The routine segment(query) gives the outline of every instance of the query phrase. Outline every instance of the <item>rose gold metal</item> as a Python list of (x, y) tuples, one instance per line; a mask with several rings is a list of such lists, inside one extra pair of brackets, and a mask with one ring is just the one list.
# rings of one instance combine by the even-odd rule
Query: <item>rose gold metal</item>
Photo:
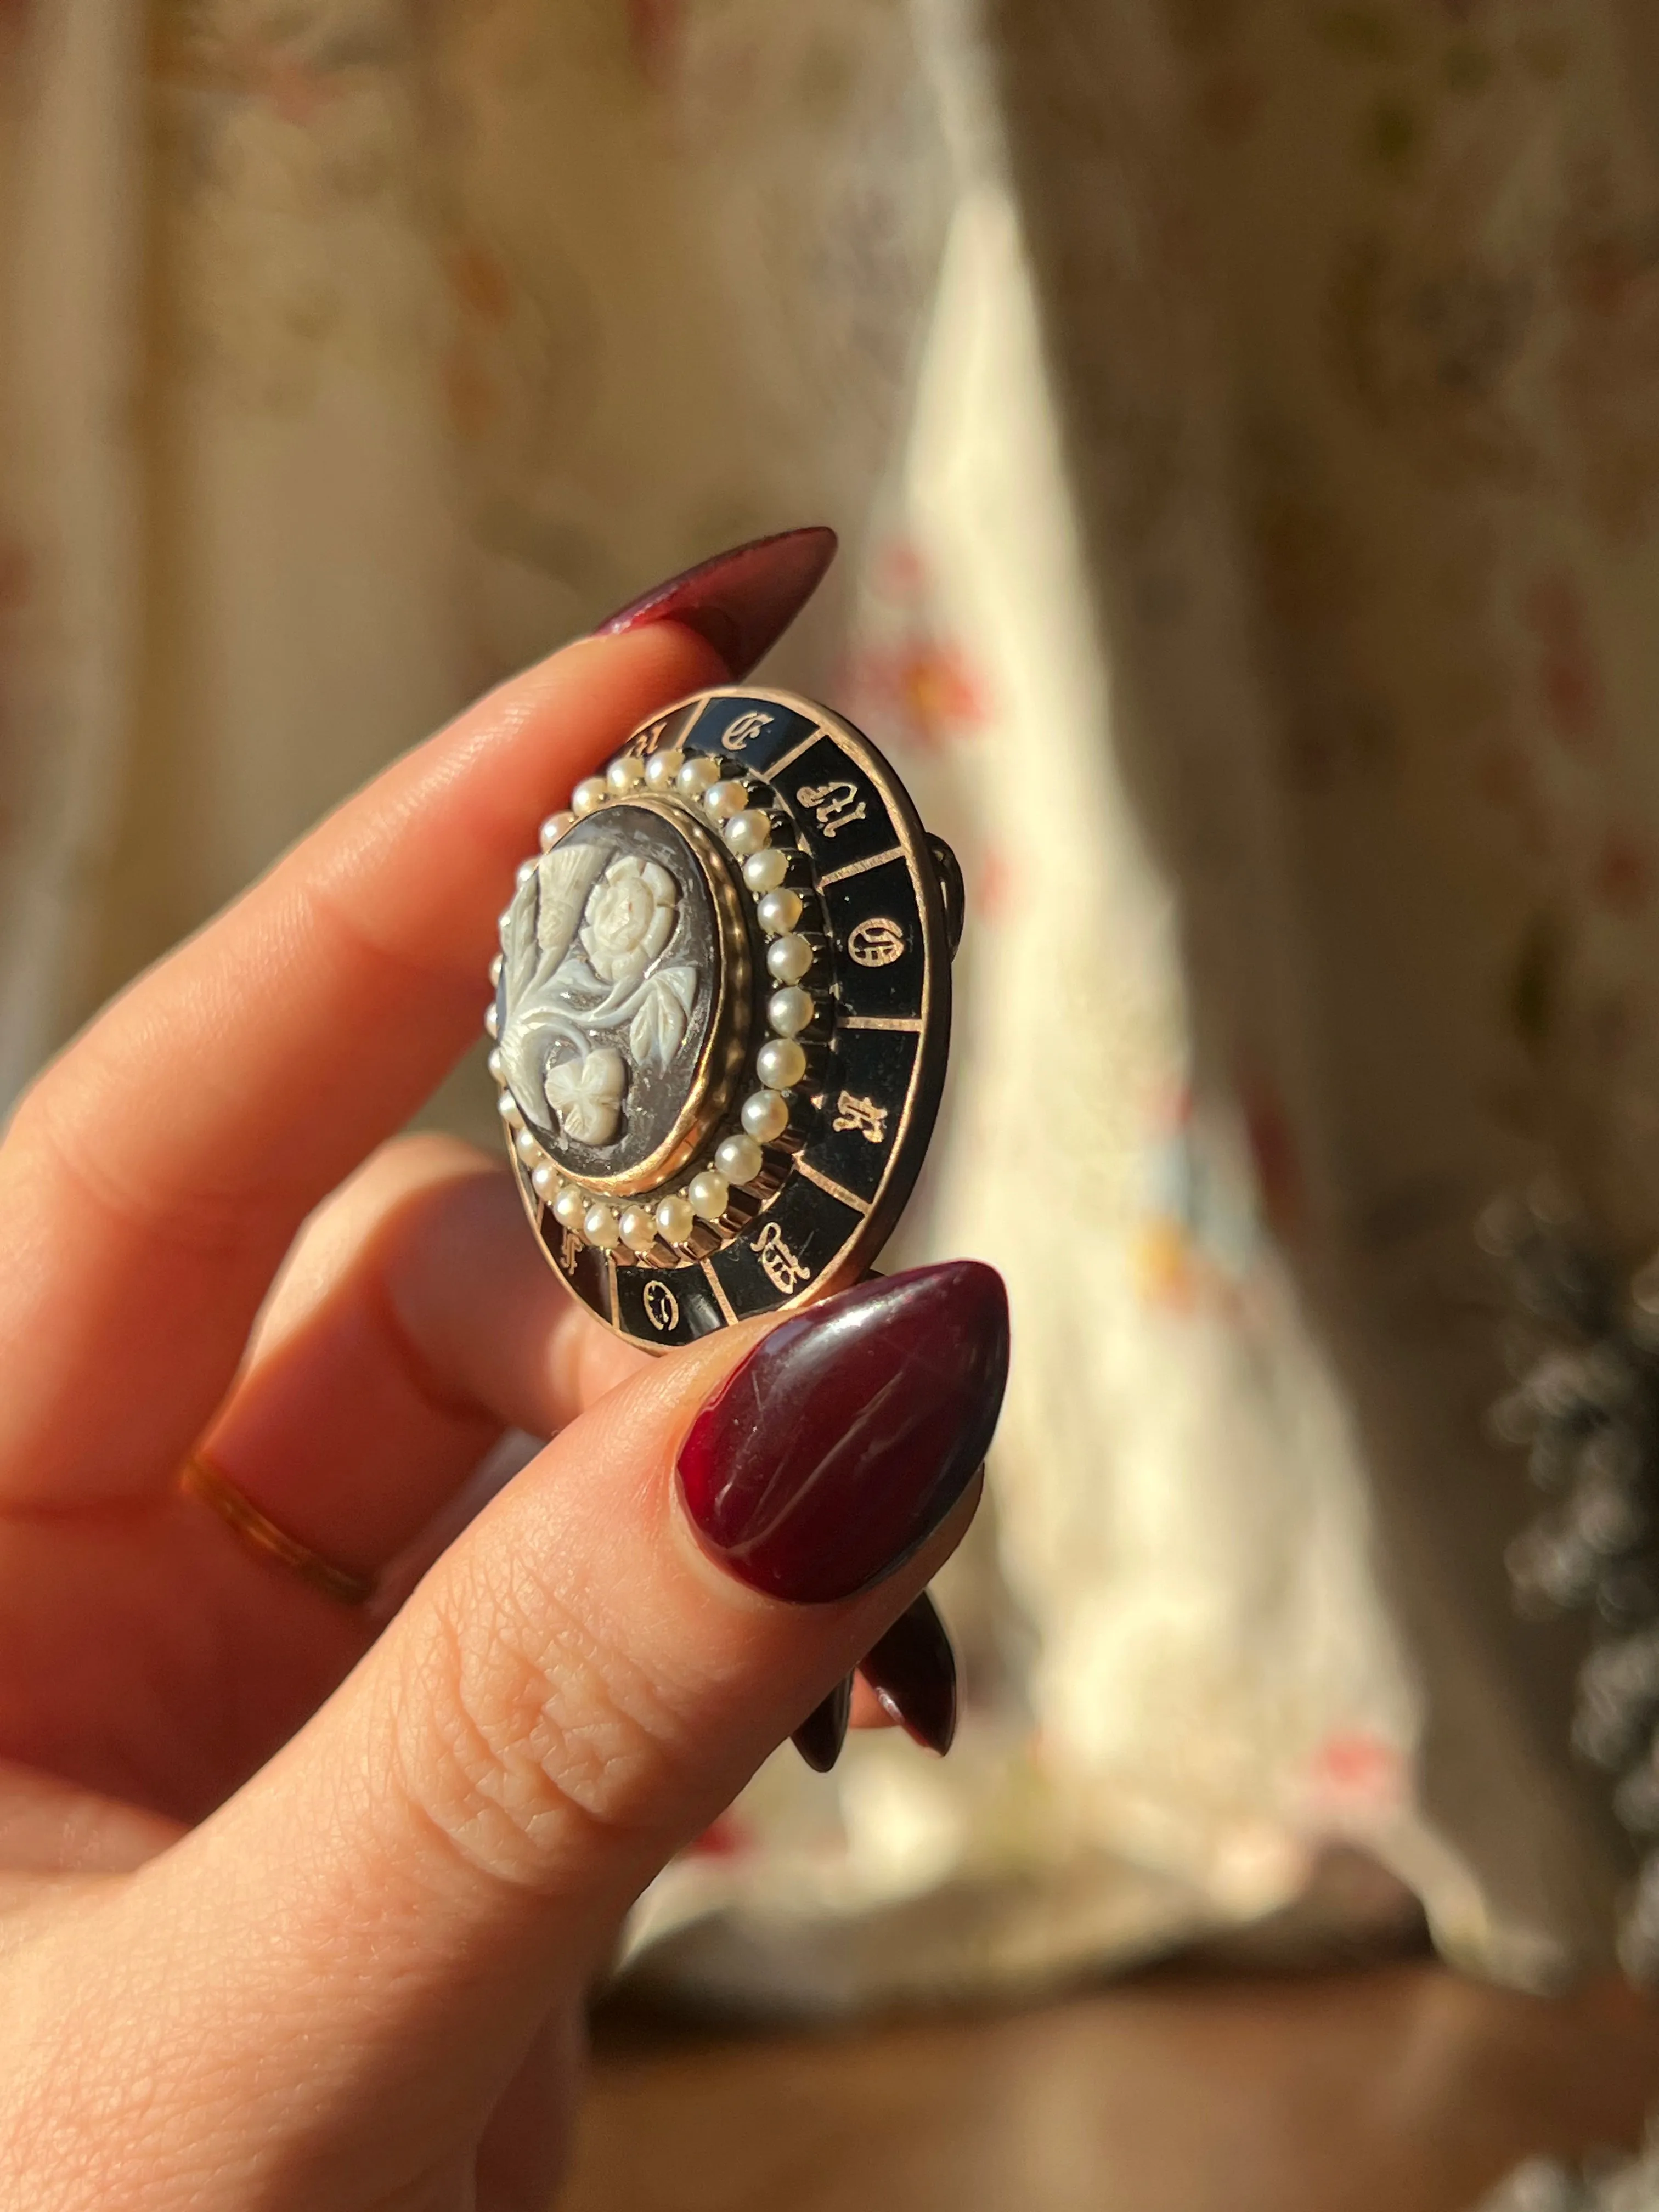
[(377, 1593), (378, 1579), (330, 1561), (283, 1530), (247, 1498), (204, 1454), (198, 1450), (187, 1460), (178, 1478), (180, 1490), (207, 1505), (252, 1550), (281, 1566), (321, 1595), (347, 1607), (358, 1608), (368, 1603)]

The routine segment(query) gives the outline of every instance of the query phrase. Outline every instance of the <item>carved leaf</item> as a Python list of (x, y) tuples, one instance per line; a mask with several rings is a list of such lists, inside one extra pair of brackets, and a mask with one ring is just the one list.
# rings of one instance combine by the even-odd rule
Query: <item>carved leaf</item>
[(657, 979), (673, 997), (685, 1019), (689, 1020), (696, 999), (699, 978), (697, 970), (691, 967), (681, 966), (661, 970)]
[(698, 979), (696, 969), (682, 967), (660, 970), (647, 985), (629, 1030), (629, 1046), (636, 1065), (666, 1068), (684, 1040), (696, 996)]
[(538, 889), (533, 880), (519, 887), (511, 906), (507, 935), (504, 983), (508, 1010), (513, 1009), (532, 982), (537, 960), (536, 929), (533, 917)]
[(525, 1023), (510, 1024), (499, 1046), (508, 1085), (522, 1111), (526, 1100), (534, 1101), (541, 1086), (539, 1056), (535, 1032)]
[(544, 972), (560, 965), (574, 936), (589, 894), (603, 870), (608, 855), (605, 848), (595, 843), (556, 847), (544, 855), (539, 864), (537, 941)]

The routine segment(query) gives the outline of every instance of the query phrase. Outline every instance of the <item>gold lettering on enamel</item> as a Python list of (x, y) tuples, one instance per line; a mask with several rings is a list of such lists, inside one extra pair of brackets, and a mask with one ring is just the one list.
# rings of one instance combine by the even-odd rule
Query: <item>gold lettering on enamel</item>
[(858, 924), (850, 933), (848, 942), (848, 953), (856, 964), (873, 969), (891, 964), (902, 957), (906, 948), (905, 934), (899, 922), (888, 916), (874, 916)]
[(742, 750), (750, 738), (758, 734), (771, 723), (774, 718), (770, 714), (757, 710), (750, 710), (735, 718), (721, 737), (721, 747), (727, 751), (737, 751)]
[(836, 1133), (857, 1133), (872, 1145), (878, 1146), (884, 1141), (886, 1131), (887, 1109), (867, 1097), (855, 1096), (843, 1090), (838, 1097), (836, 1115), (831, 1125)]
[(840, 830), (865, 817), (866, 810), (863, 802), (859, 799), (857, 784), (845, 780), (799, 788), (796, 794), (799, 804), (812, 809), (817, 821), (826, 839), (833, 839)]
[(786, 1295), (811, 1279), (811, 1271), (788, 1247), (777, 1221), (767, 1222), (756, 1241), (755, 1250), (769, 1280), (779, 1293)]
[(646, 1284), (642, 1302), (647, 1317), (659, 1333), (666, 1333), (678, 1327), (680, 1316), (678, 1302), (667, 1285), (657, 1278)]

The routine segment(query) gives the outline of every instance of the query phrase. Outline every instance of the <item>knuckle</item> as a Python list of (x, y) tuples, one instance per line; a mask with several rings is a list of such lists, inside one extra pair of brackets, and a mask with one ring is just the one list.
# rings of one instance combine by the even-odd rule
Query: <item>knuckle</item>
[[(69, 1211), (100, 1220), (118, 1234), (204, 1263), (217, 1263), (247, 1253), (251, 1220), (264, 1206), (299, 1208), (302, 1199), (275, 1177), (251, 1178), (244, 1166), (221, 1173), (208, 1161), (187, 1179), (144, 1173), (141, 1161), (130, 1154), (122, 1179), (99, 1176), (89, 1164), (95, 1152), (84, 1113), (64, 1062), (49, 1070), (18, 1104), (5, 1133), (4, 1152), (7, 1172), (36, 1194), (60, 1200)], [(86, 1091), (95, 1099), (103, 1089), (95, 1073)], [(90, 1039), (76, 1050), (91, 1052)]]
[(642, 1839), (656, 1831), (680, 1790), (681, 1729), (643, 1669), (629, 1662), (540, 1579), (522, 1569), (504, 1589), (495, 1577), (486, 1591), (465, 1575), (435, 1595), (409, 1691), (421, 1717), (418, 1728), (400, 1731), (404, 1788), (444, 1842), (473, 1868), (518, 1887), (556, 1887), (597, 1838)]

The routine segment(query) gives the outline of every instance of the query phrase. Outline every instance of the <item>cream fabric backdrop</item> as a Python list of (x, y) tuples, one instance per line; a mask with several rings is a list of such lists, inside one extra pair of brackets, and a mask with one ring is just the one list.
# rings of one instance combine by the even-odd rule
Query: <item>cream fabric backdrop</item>
[[(892, 1740), (857, 1741), (829, 1782), (780, 1759), (639, 1916), (644, 1965), (708, 1989), (823, 2003), (1042, 1978), (1285, 1909), (1352, 1844), (1419, 1893), (1445, 1947), (1498, 1975), (1543, 1983), (1605, 1955), (1619, 1846), (1565, 1749), (1573, 1636), (1512, 1622), (1499, 1557), (1527, 1503), (1480, 1424), (1499, 1382), (1496, 1308), (1470, 1231), (1491, 1191), (1549, 1161), (1569, 1169), (1632, 1250), (1655, 1234), (1659, 482), (1659, 44), (1638, 0), (12, 0), (0, 13), (0, 1067), (9, 1092), (100, 998), (231, 892), (336, 796), (476, 691), (666, 573), (757, 531), (826, 518), (847, 541), (839, 574), (768, 672), (837, 702), (889, 749), (966, 864), (972, 905), (948, 1119), (905, 1246), (983, 1254), (1009, 1274), (1018, 1350), (989, 1514), (942, 1595), (968, 1662), (969, 1718), (945, 1766)], [(1338, 1928), (1392, 1922), (1393, 1893), (1324, 1889)], [(434, 1109), (463, 1127), (484, 1119), (474, 1069)]]

